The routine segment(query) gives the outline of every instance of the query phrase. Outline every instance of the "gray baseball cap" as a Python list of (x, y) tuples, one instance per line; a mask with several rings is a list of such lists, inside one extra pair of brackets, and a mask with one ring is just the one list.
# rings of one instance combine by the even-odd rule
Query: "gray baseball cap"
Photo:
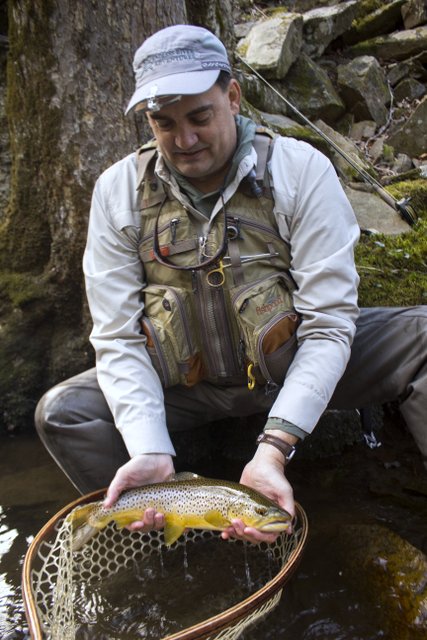
[(231, 68), (225, 47), (219, 39), (208, 30), (200, 27), (189, 25), (175, 25), (161, 30), (148, 38), (135, 53), (133, 66), (135, 75), (136, 88), (126, 110), (126, 114), (139, 103), (146, 101), (145, 109), (154, 111), (160, 108), (159, 103), (157, 99), (166, 96), (176, 96), (200, 94), (210, 89), (216, 81), (221, 70), (231, 73)]

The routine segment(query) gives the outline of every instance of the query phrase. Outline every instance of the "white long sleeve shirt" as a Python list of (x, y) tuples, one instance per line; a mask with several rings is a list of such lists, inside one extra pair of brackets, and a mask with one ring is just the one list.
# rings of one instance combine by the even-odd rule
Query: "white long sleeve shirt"
[[(281, 236), (291, 247), (291, 273), (297, 285), (294, 295), (294, 306), (303, 318), (297, 332), (299, 348), (270, 414), (295, 424), (309, 434), (325, 409), (348, 361), (358, 313), (357, 302), (358, 277), (354, 265), (353, 250), (359, 236), (359, 227), (332, 165), (325, 156), (306, 143), (289, 138), (277, 138), (270, 163), (275, 206), (274, 210)], [(137, 189), (137, 154), (130, 154), (101, 174), (94, 189), (84, 261), (87, 294), (93, 321), (91, 340), (96, 352), (97, 373), (99, 382), (131, 457), (140, 453), (175, 453), (167, 429), (162, 387), (145, 349), (145, 337), (141, 334), (139, 321), (142, 311), (141, 290), (144, 284), (143, 268), (137, 253), (140, 231), (140, 214)], [(224, 193), (225, 202), (229, 200), (242, 180), (256, 164), (256, 151), (252, 148), (251, 153), (242, 160), (235, 177)], [(170, 180), (169, 173), (160, 157), (155, 168), (162, 180)], [(219, 201), (210, 215), (216, 216), (222, 207)], [(177, 193), (177, 183), (172, 179), (173, 192)]]

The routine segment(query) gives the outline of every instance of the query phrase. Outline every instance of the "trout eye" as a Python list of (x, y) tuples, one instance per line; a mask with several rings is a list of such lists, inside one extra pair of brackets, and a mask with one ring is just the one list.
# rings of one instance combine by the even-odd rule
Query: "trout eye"
[(267, 509), (264, 507), (256, 507), (256, 509), (255, 510), (258, 515), (262, 516), (266, 514), (267, 513)]

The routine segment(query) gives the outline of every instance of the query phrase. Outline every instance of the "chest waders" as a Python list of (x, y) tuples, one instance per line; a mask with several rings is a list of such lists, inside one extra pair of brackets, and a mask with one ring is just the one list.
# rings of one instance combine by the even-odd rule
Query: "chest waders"
[(296, 335), (299, 318), (293, 307), (292, 292), (295, 286), (288, 272), (290, 261), (289, 247), (280, 236), (273, 212), (273, 202), (268, 184), (267, 160), (272, 147), (270, 134), (263, 132), (256, 135), (254, 145), (258, 155), (257, 172), (250, 183), (245, 179), (237, 191), (213, 220), (207, 221), (201, 235), (200, 224), (190, 205), (173, 197), (169, 188), (154, 173), (156, 150), (148, 144), (139, 151), (138, 183), (142, 192), (140, 258), (143, 264), (146, 285), (142, 292), (144, 310), (141, 320), (141, 330), (147, 338), (146, 346), (154, 367), (164, 387), (180, 384), (191, 386), (202, 380), (224, 385), (245, 384), (252, 388), (257, 384), (275, 386), (282, 383), (297, 348)]

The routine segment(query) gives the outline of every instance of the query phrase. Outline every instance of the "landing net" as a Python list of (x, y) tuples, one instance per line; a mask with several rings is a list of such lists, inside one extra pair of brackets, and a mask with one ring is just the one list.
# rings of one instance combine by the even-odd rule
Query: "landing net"
[[(88, 585), (97, 584), (138, 563), (146, 561), (155, 554), (166, 553), (162, 533), (155, 531), (149, 533), (118, 531), (112, 523), (101, 531), (77, 552), (71, 552), (71, 528), (66, 516), (75, 508), (87, 502), (103, 499), (103, 492), (98, 491), (83, 497), (70, 504), (54, 516), (37, 535), (29, 548), (24, 561), (22, 586), (25, 610), (31, 636), (35, 640), (76, 640), (79, 624), (78, 607), (76, 594)], [(281, 598), (283, 586), (295, 570), (306, 542), (308, 528), (306, 515), (301, 506), (296, 504), (297, 523), (293, 534), (282, 533), (274, 544), (260, 544), (258, 548), (275, 561), (273, 574), (263, 586), (246, 598), (216, 615), (170, 635), (164, 636), (158, 640), (232, 640), (239, 638), (246, 628), (262, 618), (276, 606)], [(172, 550), (219, 536), (218, 532), (190, 530), (169, 548)], [(238, 541), (229, 541), (238, 545), (245, 544)]]

